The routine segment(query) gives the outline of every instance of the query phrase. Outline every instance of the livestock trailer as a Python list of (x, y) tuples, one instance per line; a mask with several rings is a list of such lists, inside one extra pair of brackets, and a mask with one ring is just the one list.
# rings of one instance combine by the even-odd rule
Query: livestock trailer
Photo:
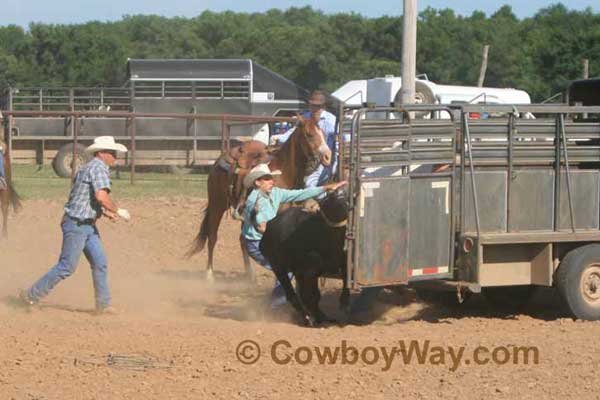
[[(69, 176), (74, 136), (78, 136), (77, 157), (83, 158), (83, 146), (99, 135), (113, 135), (126, 144), (131, 145), (131, 130), (135, 130), (138, 164), (209, 164), (217, 157), (222, 148), (225, 121), (229, 115), (257, 117), (254, 124), (232, 125), (228, 131), (228, 137), (241, 139), (250, 137), (267, 123), (276, 121), (268, 117), (289, 117), (303, 108), (308, 92), (288, 79), (249, 59), (159, 60), (129, 59), (127, 65), (128, 81), (121, 87), (37, 87), (7, 88), (0, 98), (0, 107), (10, 119), (11, 143), (15, 162), (35, 162), (42, 164), (51, 161), (57, 173), (62, 176)], [(210, 115), (214, 118), (191, 119), (186, 117), (193, 114)], [(127, 113), (138, 114), (133, 124)]]
[[(354, 288), (441, 282), (453, 285), (459, 298), (469, 292), (481, 292), (496, 303), (525, 302), (535, 286), (556, 286), (570, 312), (577, 318), (595, 320), (600, 319), (600, 118), (600, 107), (557, 105), (414, 105), (396, 108), (384, 107), (364, 108), (354, 113), (352, 121), (340, 126), (352, 140), (342, 149), (349, 174), (350, 212), (347, 228), (347, 282)], [(447, 119), (415, 119), (410, 117), (424, 112), (447, 113)], [(473, 119), (473, 115), (494, 115), (488, 119)], [(536, 118), (519, 118), (532, 113)]]

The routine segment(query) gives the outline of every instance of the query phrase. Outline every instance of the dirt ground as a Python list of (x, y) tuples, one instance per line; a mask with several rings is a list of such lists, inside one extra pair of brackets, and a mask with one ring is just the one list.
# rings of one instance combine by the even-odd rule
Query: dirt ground
[[(60, 251), (61, 201), (27, 201), (21, 214), (11, 217), (10, 237), (0, 243), (0, 399), (244, 399), (273, 398), (302, 399), (483, 398), (599, 398), (598, 377), (600, 366), (600, 323), (567, 319), (559, 309), (552, 290), (538, 291), (532, 304), (516, 315), (498, 313), (476, 295), (457, 310), (420, 302), (411, 290), (382, 292), (369, 325), (343, 324), (313, 329), (298, 326), (289, 309), (273, 313), (264, 305), (274, 279), (258, 266), (258, 285), (250, 285), (245, 281), (237, 239), (239, 224), (227, 219), (222, 227), (216, 255), (216, 283), (212, 285), (204, 281), (205, 253), (188, 260), (181, 258), (198, 227), (203, 201), (182, 198), (123, 202), (134, 218), (131, 223), (100, 222), (100, 229), (109, 259), (110, 281), (114, 303), (122, 312), (115, 316), (93, 316), (93, 293), (88, 264), (83, 257), (75, 275), (58, 285), (37, 309), (28, 310), (17, 303), (18, 289), (28, 287), (54, 264)], [(396, 349), (412, 341), (431, 348), (422, 363), (404, 360)], [(322, 302), (326, 311), (343, 320), (337, 308), (338, 282), (328, 282)], [(506, 361), (512, 349), (522, 346), (538, 348), (538, 362)], [(498, 355), (483, 366), (473, 361), (479, 345)], [(246, 339), (258, 343), (262, 357), (254, 364), (241, 363), (253, 361), (256, 350), (238, 344)], [(340, 357), (329, 363), (320, 358), (327, 347)], [(455, 365), (450, 358), (461, 347), (465, 348), (461, 362)], [(359, 360), (354, 362), (349, 346), (357, 349)], [(396, 351), (396, 359), (385, 358)]]

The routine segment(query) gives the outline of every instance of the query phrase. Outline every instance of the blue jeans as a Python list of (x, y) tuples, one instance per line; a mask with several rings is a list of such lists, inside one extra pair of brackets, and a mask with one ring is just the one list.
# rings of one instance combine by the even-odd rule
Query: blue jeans
[[(249, 256), (259, 264), (263, 267), (273, 272), (271, 265), (261, 252), (259, 248), (260, 240), (250, 240), (244, 237), (244, 242)], [(285, 292), (279, 280), (277, 278), (276, 281), (275, 286), (272, 292), (272, 300), (280, 300), (281, 298), (285, 298)], [(291, 272), (288, 274), (290, 281), (293, 276)]]
[(95, 295), (96, 308), (101, 308), (109, 306), (111, 301), (107, 277), (107, 260), (96, 225), (82, 224), (65, 215), (61, 225), (63, 236), (62, 250), (57, 264), (53, 267), (29, 289), (28, 293), (30, 300), (37, 301), (48, 294), (59, 282), (73, 274), (76, 269), (81, 253), (84, 253), (91, 266)]
[(4, 163), (4, 159), (3, 152), (4, 151), (0, 150), (0, 177), (4, 177), (5, 176)]

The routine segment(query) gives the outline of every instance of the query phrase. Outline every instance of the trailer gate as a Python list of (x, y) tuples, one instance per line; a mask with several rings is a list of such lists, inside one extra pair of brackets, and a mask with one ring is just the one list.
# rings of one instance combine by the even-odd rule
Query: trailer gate
[[(346, 153), (350, 167), (350, 191), (357, 194), (351, 198), (349, 225), (349, 255), (351, 259), (353, 282), (361, 286), (401, 283), (426, 277), (451, 277), (453, 254), (453, 219), (454, 183), (452, 172), (431, 172), (437, 165), (454, 165), (455, 131), (453, 119), (441, 120), (411, 120), (409, 110), (379, 109), (375, 112), (366, 109), (357, 112), (353, 118), (350, 147)], [(431, 110), (446, 112), (451, 116), (451, 111), (444, 107), (430, 107)]]

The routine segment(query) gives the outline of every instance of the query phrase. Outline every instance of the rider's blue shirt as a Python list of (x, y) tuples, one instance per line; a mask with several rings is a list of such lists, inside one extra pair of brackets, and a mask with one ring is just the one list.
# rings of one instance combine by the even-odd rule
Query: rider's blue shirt
[[(291, 190), (274, 187), (269, 195), (257, 189), (255, 189), (248, 197), (244, 211), (244, 222), (242, 228), (242, 235), (248, 240), (258, 240), (262, 239), (263, 234), (256, 229), (257, 225), (269, 221), (275, 217), (281, 203), (303, 201), (315, 197), (326, 191), (323, 187), (318, 187), (296, 190)], [(258, 205), (256, 208), (256, 214), (254, 215), (256, 203)]]

